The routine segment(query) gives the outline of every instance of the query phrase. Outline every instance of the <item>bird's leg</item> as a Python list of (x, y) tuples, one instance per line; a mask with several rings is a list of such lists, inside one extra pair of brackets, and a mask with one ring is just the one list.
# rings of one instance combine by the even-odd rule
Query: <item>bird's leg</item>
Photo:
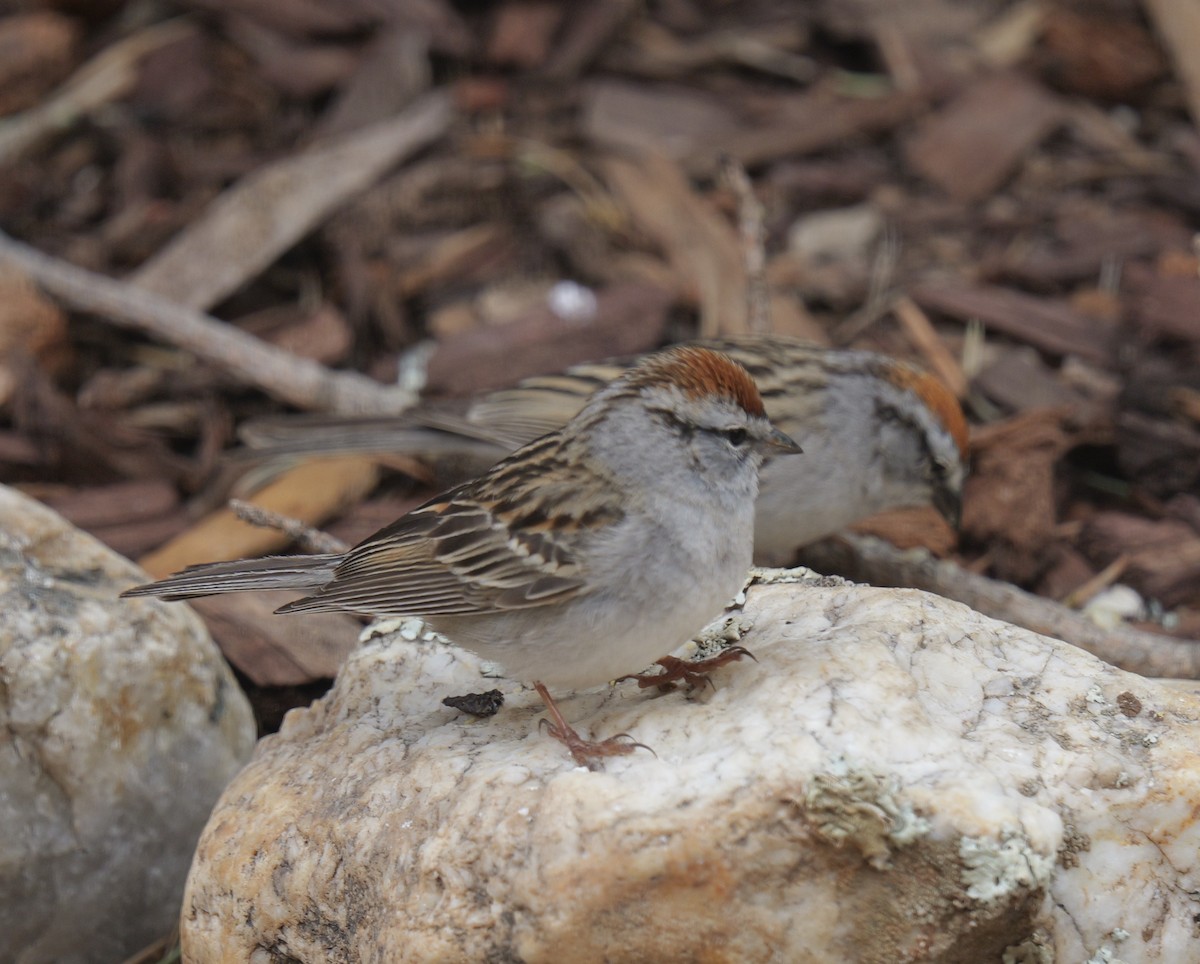
[(565, 720), (544, 684), (535, 681), (534, 685), (552, 719), (541, 721), (551, 735), (567, 747), (576, 763), (592, 770), (601, 770), (603, 757), (629, 754), (636, 748), (650, 749), (643, 744), (637, 743), (627, 734), (622, 733), (603, 741), (592, 741), (582, 738)]
[(714, 685), (709, 675), (711, 671), (746, 656), (754, 659), (753, 655), (742, 646), (730, 646), (715, 656), (700, 660), (689, 661), (670, 656), (666, 656), (656, 661), (665, 671), (661, 673), (652, 673), (624, 676), (617, 681), (636, 680), (640, 688), (647, 688), (653, 686), (665, 691), (673, 688), (675, 682), (680, 680), (686, 683), (688, 693), (704, 685)]

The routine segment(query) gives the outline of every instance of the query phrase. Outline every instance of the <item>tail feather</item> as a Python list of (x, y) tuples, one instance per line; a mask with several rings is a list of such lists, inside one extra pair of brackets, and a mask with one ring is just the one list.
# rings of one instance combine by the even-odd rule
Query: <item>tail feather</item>
[(129, 589), (121, 593), (121, 597), (156, 596), (166, 600), (177, 600), (228, 592), (274, 589), (319, 589), (331, 579), (334, 570), (343, 557), (336, 553), (313, 555), (279, 556), (195, 565), (161, 580)]

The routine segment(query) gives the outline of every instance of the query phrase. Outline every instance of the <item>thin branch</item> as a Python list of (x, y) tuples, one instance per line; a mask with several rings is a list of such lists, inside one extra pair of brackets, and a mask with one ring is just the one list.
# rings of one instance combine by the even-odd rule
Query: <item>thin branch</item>
[(0, 232), (0, 260), (24, 272), (50, 294), (74, 309), (96, 313), (117, 325), (136, 330), (186, 350), (211, 363), (243, 382), (302, 409), (348, 414), (395, 414), (415, 404), (412, 391), (383, 385), (361, 374), (330, 370), (313, 361), (285, 352), (209, 315), (182, 306), (129, 284), (73, 265), (43, 253)]
[(927, 552), (902, 551), (876, 538), (845, 535), (804, 548), (800, 561), (822, 572), (835, 572), (851, 579), (879, 586), (899, 586), (926, 590), (959, 601), (989, 616), (1071, 643), (1118, 667), (1148, 677), (1167, 677), (1193, 679), (1200, 677), (1200, 642), (1142, 631), (1129, 627), (1103, 628), (1058, 603), (968, 571), (950, 561), (936, 559)]
[(239, 519), (251, 525), (279, 530), (307, 551), (315, 553), (345, 553), (349, 548), (348, 544), (299, 520), (239, 499), (230, 499), (228, 503), (229, 507)]
[(742, 163), (730, 155), (721, 159), (721, 173), (734, 192), (738, 205), (738, 223), (747, 278), (747, 330), (754, 334), (768, 333), (771, 328), (769, 298), (765, 274), (766, 269), (764, 209), (754, 192), (752, 184)]

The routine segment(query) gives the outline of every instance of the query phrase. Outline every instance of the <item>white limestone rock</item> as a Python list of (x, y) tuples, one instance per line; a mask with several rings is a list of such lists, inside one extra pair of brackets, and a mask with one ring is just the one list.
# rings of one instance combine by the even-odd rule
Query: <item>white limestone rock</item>
[(326, 700), (292, 713), (225, 793), (200, 841), (185, 900), (183, 938), (187, 960), (410, 962), (943, 962), (1179, 962), (1199, 960), (1196, 917), (1200, 910), (1200, 700), (1106, 665), (1079, 649), (985, 617), (932, 595), (811, 580), (750, 587), (735, 634), (758, 658), (722, 668), (700, 699), (640, 692), (631, 683), (562, 700), (563, 710), (582, 732), (604, 737), (625, 730), (655, 750), (609, 760), (605, 773), (582, 770), (536, 725), (542, 711), (535, 694), (502, 682), (509, 703), (493, 718), (476, 722), (440, 705), (443, 696), (497, 685), (480, 679), (474, 657), (436, 643), (377, 639), (352, 656)]
[(252, 751), (255, 733), (249, 706), (198, 618), (184, 606), (118, 600), (118, 591), (146, 578), (144, 573), (37, 502), (0, 485), (0, 785), (0, 961), (24, 964), (112, 964), (167, 933), (175, 922), (194, 845), (216, 797)]

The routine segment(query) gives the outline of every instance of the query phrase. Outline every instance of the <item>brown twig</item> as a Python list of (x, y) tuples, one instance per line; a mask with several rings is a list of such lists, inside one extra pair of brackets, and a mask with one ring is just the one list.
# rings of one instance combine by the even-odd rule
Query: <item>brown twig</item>
[(1200, 678), (1200, 642), (1161, 635), (1125, 627), (1106, 630), (1066, 607), (1013, 586), (969, 572), (951, 561), (939, 560), (925, 552), (902, 551), (881, 540), (858, 536), (843, 536), (806, 547), (800, 561), (818, 571), (836, 573), (871, 585), (917, 588), (955, 599), (989, 616), (1071, 643), (1122, 669), (1149, 677)]
[(747, 281), (747, 331), (759, 335), (771, 329), (768, 290), (765, 277), (766, 269), (764, 211), (762, 203), (758, 200), (746, 171), (740, 161), (730, 156), (721, 159), (721, 173), (733, 191), (737, 200), (739, 233), (741, 238)]
[(23, 112), (0, 121), (0, 163), (7, 164), (42, 141), (126, 94), (137, 83), (139, 62), (145, 55), (185, 36), (196, 28), (184, 18), (176, 18), (142, 29), (110, 45), (78, 69), (69, 80), (43, 102)]
[(245, 383), (302, 409), (351, 414), (395, 414), (411, 406), (416, 401), (412, 391), (382, 385), (358, 373), (332, 371), (313, 361), (283, 351), (199, 311), (192, 310), (118, 280), (69, 264), (0, 233), (0, 260), (24, 272), (50, 294), (75, 309), (93, 312), (116, 324), (142, 332), (186, 350), (211, 363)]
[(306, 524), (302, 521), (239, 499), (229, 499), (228, 506), (240, 520), (252, 525), (279, 530), (296, 542), (306, 551), (316, 553), (344, 553), (350, 548), (347, 544), (333, 536)]
[(910, 341), (921, 353), (932, 370), (960, 400), (966, 397), (968, 386), (967, 379), (961, 366), (941, 339), (924, 311), (906, 296), (902, 295), (894, 303), (893, 310)]
[(1126, 553), (1122, 553), (1107, 566), (1095, 575), (1063, 597), (1061, 601), (1064, 606), (1073, 609), (1080, 609), (1099, 593), (1114, 583), (1123, 573), (1130, 561), (1130, 556)]

